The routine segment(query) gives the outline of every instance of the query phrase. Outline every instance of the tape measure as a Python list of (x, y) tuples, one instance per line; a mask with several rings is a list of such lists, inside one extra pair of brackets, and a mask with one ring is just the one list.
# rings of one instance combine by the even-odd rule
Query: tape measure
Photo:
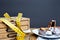
[(16, 19), (16, 23), (17, 27), (19, 27), (20, 29), (21, 23), (20, 22), (23, 14), (22, 13), (18, 13), (18, 15)]
[[(21, 24), (20, 22), (23, 14), (22, 13), (18, 13), (18, 15), (16, 19), (16, 23), (18, 28), (20, 28)], [(24, 40), (24, 35), (22, 38), (18, 33), (17, 35), (17, 40)], [(20, 30), (23, 32), (21, 29)]]
[(3, 16), (6, 18), (10, 18), (9, 14), (7, 13), (6, 12)]

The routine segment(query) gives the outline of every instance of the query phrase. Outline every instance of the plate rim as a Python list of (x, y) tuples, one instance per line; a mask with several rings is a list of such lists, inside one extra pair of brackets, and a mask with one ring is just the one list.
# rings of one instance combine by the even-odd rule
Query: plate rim
[[(35, 29), (31, 31), (33, 32), (33, 33), (41, 37), (46, 38), (60, 38), (60, 34), (59, 36), (53, 35), (50, 36), (44, 35), (45, 36), (35, 33), (37, 30), (39, 33), (39, 29)], [(34, 31), (35, 31), (35, 32), (34, 33)]]

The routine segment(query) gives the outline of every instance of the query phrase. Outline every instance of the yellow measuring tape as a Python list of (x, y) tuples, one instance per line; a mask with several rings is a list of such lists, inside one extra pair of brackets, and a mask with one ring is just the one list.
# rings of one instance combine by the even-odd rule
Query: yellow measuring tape
[(5, 13), (4, 16), (6, 18), (10, 18), (9, 14), (7, 13)]
[(18, 13), (18, 15), (16, 19), (16, 23), (19, 28), (20, 28), (21, 24), (20, 22), (23, 14), (22, 13)]
[[(21, 25), (21, 23), (20, 22), (23, 14), (22, 13), (18, 13), (18, 15), (16, 19), (16, 23), (18, 27), (19, 29)], [(24, 40), (24, 35), (22, 35), (22, 38), (18, 33), (17, 38), (17, 40)]]
[[(9, 21), (6, 22), (6, 19), (0, 19), (5, 23), (12, 29), (19, 34), (17, 35), (17, 40), (24, 40), (24, 37), (25, 37), (25, 33), (22, 32), (21, 29), (18, 28), (16, 28), (21, 26), (20, 21), (22, 17), (22, 13), (18, 13), (18, 15), (16, 19), (16, 24), (17, 24), (17, 27), (13, 27), (14, 25), (12, 25)], [(4, 14), (5, 18), (10, 18), (10, 16), (6, 13)], [(20, 32), (18, 30), (20, 30)], [(13, 26), (11, 27), (11, 26)], [(5, 21), (4, 20), (5, 20)], [(10, 25), (10, 26), (9, 25)], [(18, 30), (17, 30), (18, 29)]]

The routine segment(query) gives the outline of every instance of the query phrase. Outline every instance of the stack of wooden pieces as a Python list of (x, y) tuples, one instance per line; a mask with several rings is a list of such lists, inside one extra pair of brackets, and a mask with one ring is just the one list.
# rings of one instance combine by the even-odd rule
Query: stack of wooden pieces
[[(0, 22), (0, 40), (16, 40), (16, 35), (18, 34), (13, 31), (9, 31), (10, 27), (9, 29), (8, 26), (1, 21)], [(11, 30), (12, 30), (12, 29), (11, 28)]]
[[(14, 31), (1, 21), (0, 22), (0, 40), (16, 40), (16, 36), (18, 34)], [(22, 18), (21, 21), (21, 27), (19, 27), (23, 30), (26, 30), (30, 28), (30, 18)], [(11, 20), (10, 18), (9, 20), (12, 24), (16, 26), (16, 24), (15, 20), (16, 20), (14, 16)]]

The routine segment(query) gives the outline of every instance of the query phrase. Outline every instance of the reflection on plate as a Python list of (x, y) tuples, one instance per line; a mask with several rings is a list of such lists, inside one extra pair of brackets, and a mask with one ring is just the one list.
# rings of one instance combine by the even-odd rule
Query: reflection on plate
[(56, 36), (58, 35), (53, 35), (49, 36), (45, 35), (40, 35), (39, 33), (39, 29), (35, 29), (31, 31), (33, 32), (33, 33), (41, 37), (48, 38), (60, 38), (60, 35)]

